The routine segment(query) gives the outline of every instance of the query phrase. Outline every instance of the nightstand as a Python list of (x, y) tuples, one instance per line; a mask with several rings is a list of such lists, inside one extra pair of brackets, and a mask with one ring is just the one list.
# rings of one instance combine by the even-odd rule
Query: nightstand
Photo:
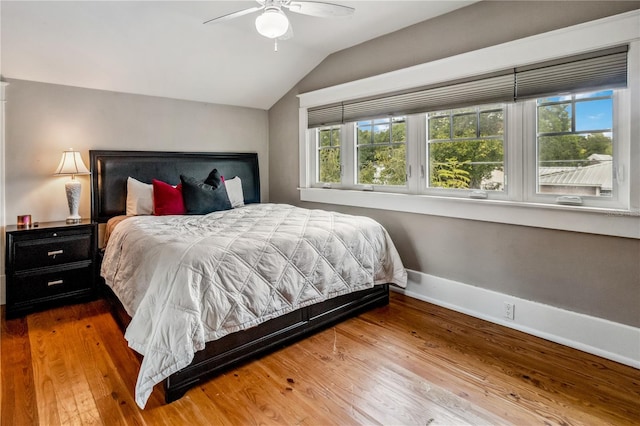
[(97, 236), (97, 224), (86, 219), (79, 223), (69, 224), (63, 222), (54, 222), (40, 223), (38, 227), (20, 228), (14, 225), (6, 227), (6, 314), (7, 318), (23, 315), (43, 308), (59, 304), (91, 299), (95, 296)]

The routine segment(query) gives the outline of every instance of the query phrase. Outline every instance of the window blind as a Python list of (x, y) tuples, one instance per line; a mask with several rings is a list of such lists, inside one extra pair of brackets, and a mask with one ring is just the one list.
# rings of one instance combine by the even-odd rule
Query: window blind
[(308, 128), (332, 125), (384, 116), (420, 113), (489, 103), (512, 102), (521, 99), (541, 97), (565, 92), (590, 91), (605, 88), (618, 88), (627, 86), (627, 57), (628, 45), (505, 70), (488, 75), (444, 83), (435, 86), (425, 87), (368, 98), (349, 100), (334, 104), (308, 109)]
[(308, 128), (310, 128), (340, 124), (344, 123), (343, 116), (343, 103), (317, 107), (308, 109), (307, 113), (308, 115)]
[(512, 101), (514, 91), (513, 76), (508, 74), (494, 77), (452, 84), (372, 99), (365, 100), (344, 102), (344, 122), (350, 122), (383, 115), (402, 115), (488, 103)]
[(628, 45), (620, 47), (581, 55), (515, 69), (516, 87), (515, 99), (522, 99), (535, 98), (568, 92), (585, 91), (593, 91), (605, 88), (618, 88), (627, 86), (627, 57)]

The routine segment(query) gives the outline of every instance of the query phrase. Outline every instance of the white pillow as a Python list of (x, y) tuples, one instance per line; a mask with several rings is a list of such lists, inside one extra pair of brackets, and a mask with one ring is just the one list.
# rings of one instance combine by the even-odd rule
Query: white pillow
[(233, 208), (241, 207), (244, 206), (244, 197), (242, 187), (241, 179), (237, 176), (233, 178), (224, 181), (228, 196), (230, 202)]
[(143, 183), (131, 177), (128, 177), (127, 182), (126, 214), (127, 216), (138, 215), (151, 215), (153, 212), (153, 185)]

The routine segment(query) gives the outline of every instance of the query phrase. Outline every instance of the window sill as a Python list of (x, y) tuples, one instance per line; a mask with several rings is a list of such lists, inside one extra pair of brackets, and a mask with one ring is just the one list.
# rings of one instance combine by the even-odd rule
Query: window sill
[(309, 188), (300, 188), (300, 200), (302, 201), (352, 206), (473, 220), (544, 228), (612, 236), (640, 239), (640, 210), (619, 210), (574, 206), (566, 206), (493, 200), (466, 199), (434, 196), (333, 189)]

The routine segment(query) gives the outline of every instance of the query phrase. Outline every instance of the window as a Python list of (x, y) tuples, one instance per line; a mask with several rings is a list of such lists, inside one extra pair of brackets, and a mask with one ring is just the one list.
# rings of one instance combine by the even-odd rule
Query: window
[[(616, 113), (615, 103), (622, 104), (618, 98), (625, 98), (628, 88), (593, 92), (565, 94), (521, 101), (509, 104), (490, 104), (435, 111), (407, 116), (395, 116), (365, 120), (309, 130), (315, 137), (316, 186), (442, 196), (458, 198), (484, 198), (509, 201), (559, 205), (577, 205), (616, 208), (624, 207), (624, 193), (629, 188), (617, 182), (623, 177), (616, 174), (614, 165), (622, 165), (629, 160), (621, 155), (625, 151), (623, 138), (615, 137), (613, 128), (622, 126), (625, 115)], [(411, 164), (420, 170), (420, 174), (411, 174)], [(531, 179), (526, 177), (527, 169), (532, 171)]]
[(427, 186), (432, 188), (469, 189), (503, 191), (505, 186), (504, 171), (504, 105), (488, 105), (479, 107), (472, 107), (427, 113), (427, 139), (428, 175)]
[(406, 117), (389, 117), (386, 118), (356, 122), (357, 176), (357, 183), (365, 185), (406, 185)]
[(334, 126), (325, 128), (318, 130), (317, 145), (317, 174), (316, 178), (317, 182), (330, 184), (333, 183), (341, 183), (341, 128)]
[[(300, 95), (300, 200), (329, 203), (618, 236), (640, 238), (637, 218), (640, 214), (640, 166), (635, 159), (640, 158), (640, 127), (634, 117), (640, 116), (640, 28), (636, 25), (640, 12), (635, 11), (487, 48)], [(336, 192), (311, 189), (322, 184), (314, 180), (315, 150), (309, 151), (309, 138), (316, 138), (313, 127), (338, 126), (342, 134), (341, 147), (342, 174)], [(402, 123), (404, 139), (393, 138), (394, 119)]]
[(613, 90), (601, 92), (550, 97), (537, 100), (537, 193), (597, 197), (611, 197), (613, 193), (613, 171), (614, 145), (613, 124), (614, 120), (613, 109)]

